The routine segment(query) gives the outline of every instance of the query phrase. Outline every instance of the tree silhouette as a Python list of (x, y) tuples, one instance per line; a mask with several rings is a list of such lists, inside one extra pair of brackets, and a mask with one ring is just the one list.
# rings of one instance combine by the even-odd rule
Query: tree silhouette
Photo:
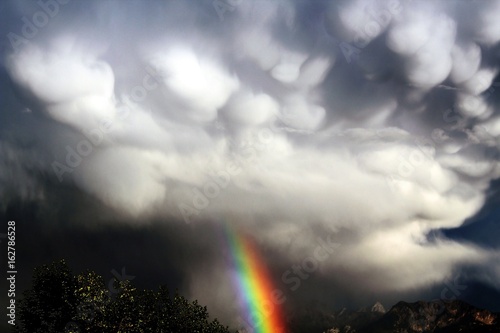
[(94, 332), (107, 333), (191, 332), (196, 333), (229, 333), (228, 329), (215, 320), (211, 321), (206, 307), (199, 305), (197, 301), (191, 302), (178, 294), (171, 295), (166, 287), (162, 286), (157, 291), (147, 290), (137, 290), (129, 280), (120, 281), (114, 280), (114, 294), (107, 289), (103, 278), (94, 272), (88, 271), (75, 276), (71, 272), (65, 261), (61, 261), (39, 267), (34, 270), (32, 288), (24, 292), (24, 296), (19, 305), (19, 320), (14, 332), (23, 333), (59, 333), (63, 332), (72, 333)]
[(24, 330), (20, 329), (19, 332), (31, 332), (35, 333), (54, 332), (63, 332), (65, 326), (76, 314), (77, 297), (74, 292), (77, 286), (77, 279), (74, 277), (66, 263), (62, 261), (39, 267), (34, 270), (32, 288), (24, 292), (24, 297), (19, 306), (19, 314), (21, 325), (27, 329)]

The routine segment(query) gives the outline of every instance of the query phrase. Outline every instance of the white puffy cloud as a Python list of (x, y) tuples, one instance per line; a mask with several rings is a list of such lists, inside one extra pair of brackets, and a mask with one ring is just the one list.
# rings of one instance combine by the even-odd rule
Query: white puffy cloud
[(428, 42), (431, 37), (432, 19), (429, 15), (429, 13), (422, 10), (421, 9), (413, 10), (406, 9), (400, 17), (396, 18), (387, 35), (387, 46), (393, 51), (406, 56), (415, 54), (416, 52)]
[(321, 106), (311, 103), (303, 98), (305, 97), (295, 94), (286, 97), (283, 104), (282, 113), (282, 120), (286, 125), (296, 129), (311, 130), (317, 129), (321, 124), (326, 114), (325, 109)]
[[(85, 129), (89, 130), (97, 127), (101, 118), (114, 118), (114, 78), (113, 71), (110, 65), (91, 53), (82, 51), (72, 47), (56, 48), (46, 52), (37, 47), (32, 46), (11, 57), (8, 66), (13, 79), (46, 105), (45, 111), (56, 120), (72, 126), (80, 130)], [(63, 44), (66, 42), (62, 41), (57, 45)]]
[(479, 95), (487, 90), (491, 85), (498, 72), (498, 69), (488, 68), (482, 68), (477, 71), (473, 76), (462, 84), (466, 90), (470, 93), (474, 95)]
[(363, 44), (367, 44), (384, 32), (394, 18), (400, 14), (401, 7), (399, 1), (377, 1), (358, 0), (354, 1), (349, 1), (340, 6), (338, 16), (342, 25), (345, 30), (345, 36), (349, 42), (354, 42), (363, 41)]
[(300, 69), (300, 73), (297, 79), (297, 84), (301, 87), (313, 87), (321, 83), (327, 75), (330, 68), (333, 64), (332, 59), (321, 57), (315, 57), (309, 59), (303, 63)]
[(478, 14), (473, 16), (475, 20), (475, 25), (474, 29), (476, 40), (489, 46), (494, 44), (500, 41), (500, 24), (497, 19), (500, 12), (500, 3), (497, 1), (487, 1), (477, 8)]
[(423, 31), (420, 33), (428, 38), (407, 61), (407, 67), (408, 77), (410, 81), (418, 86), (433, 86), (439, 84), (447, 78), (452, 68), (452, 63), (451, 50), (454, 44), (456, 27), (454, 22), (451, 18), (444, 16), (435, 18), (432, 22), (432, 33)]
[(455, 45), (452, 51), (453, 65), (450, 75), (450, 77), (456, 84), (461, 83), (468, 80), (476, 73), (479, 68), (481, 60), (481, 50), (479, 46), (475, 43), (471, 43), (466, 45)]
[(280, 46), (272, 38), (268, 31), (263, 29), (253, 28), (254, 29), (241, 31), (236, 37), (237, 48), (242, 53), (237, 53), (238, 56), (253, 60), (262, 70), (270, 70), (280, 61)]
[(164, 200), (167, 190), (164, 184), (164, 177), (162, 171), (165, 158), (162, 154), (152, 151), (147, 151), (131, 148), (114, 148), (100, 150), (84, 161), (75, 173), (75, 181), (84, 189), (111, 206), (124, 210), (135, 215), (143, 213), (151, 209), (154, 204), (159, 204)]
[(256, 126), (267, 122), (278, 114), (279, 110), (279, 105), (271, 96), (262, 93), (258, 94), (254, 94), (249, 92), (241, 92), (233, 97), (226, 107), (224, 113), (229, 119), (237, 124), (245, 126)]
[[(423, 233), (422, 224), (415, 221), (392, 229), (388, 228), (381, 232), (372, 233), (359, 243), (339, 250), (342, 257), (337, 264), (345, 266), (362, 274), (368, 274), (370, 277), (362, 287), (376, 292), (385, 291), (404, 291), (436, 284), (449, 278), (454, 267), (459, 264), (466, 264), (484, 262), (492, 258), (488, 251), (452, 242), (440, 241), (435, 244), (426, 244), (419, 241)], [(372, 256), (365, 256), (370, 252)]]
[(307, 57), (306, 55), (290, 53), (291, 54), (282, 54), (280, 60), (278, 64), (272, 68), (271, 73), (272, 77), (284, 83), (290, 83), (295, 81), (299, 78), (301, 65), (303, 64)]
[(153, 56), (151, 61), (153, 66), (160, 72), (163, 73), (166, 86), (187, 107), (185, 111), (191, 119), (202, 121), (210, 121), (215, 119), (217, 115), (217, 109), (223, 106), (231, 94), (238, 88), (239, 84), (237, 79), (212, 62), (199, 56), (188, 48), (182, 47), (172, 47), (171, 49)]

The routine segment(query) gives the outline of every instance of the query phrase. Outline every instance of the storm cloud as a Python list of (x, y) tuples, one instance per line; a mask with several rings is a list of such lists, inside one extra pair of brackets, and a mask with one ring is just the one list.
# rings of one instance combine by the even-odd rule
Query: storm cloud
[[(498, 150), (500, 119), (497, 76), (499, 67), (500, 1), (284, 1), (70, 1), (6, 1), (2, 6), (2, 73), (3, 107), (0, 126), (0, 195), (5, 209), (16, 201), (47, 205), (52, 199), (78, 206), (82, 196), (94, 200), (89, 220), (61, 221), (56, 212), (51, 223), (70, 223), (75, 228), (135, 228), (139, 234), (156, 227), (180, 237), (165, 236), (165, 248), (186, 253), (183, 261), (157, 248), (164, 265), (170, 265), (187, 293), (214, 308), (217, 316), (231, 320), (237, 313), (228, 266), (217, 230), (222, 222), (234, 224), (256, 240), (266, 257), (278, 287), (285, 290), (290, 303), (299, 302), (306, 295), (338, 304), (348, 301), (357, 304), (377, 298), (390, 303), (400, 295), (424, 296), (464, 271), (469, 283), (478, 282), (500, 291), (500, 266), (498, 248), (482, 244), (479, 239), (455, 238), (440, 230), (458, 229), (487, 206), (492, 181), (499, 177)], [(315, 267), (296, 294), (285, 274), (292, 264), (304, 265), (327, 236), (340, 245)], [(187, 249), (209, 248), (202, 260), (189, 258)], [(53, 187), (68, 188), (79, 194), (69, 198)], [(93, 230), (94, 236), (104, 242), (108, 238)], [(104, 210), (109, 218), (95, 218)]]

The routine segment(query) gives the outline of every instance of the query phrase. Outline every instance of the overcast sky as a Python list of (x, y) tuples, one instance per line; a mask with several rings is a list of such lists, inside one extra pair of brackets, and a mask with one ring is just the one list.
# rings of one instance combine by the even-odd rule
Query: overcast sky
[[(290, 309), (315, 300), (332, 307), (368, 305), (380, 299), (388, 307), (397, 301), (456, 297), (499, 311), (500, 269), (499, 175), (500, 82), (497, 78), (500, 62), (500, 1), (409, 1), (399, 0), (301, 1), (275, 0), (155, 1), (11, 0), (0, 2), (1, 55), (0, 88), (0, 207), (2, 219), (15, 219), (18, 224), (20, 285), (27, 286), (32, 267), (64, 256), (75, 270), (94, 268), (107, 278), (124, 267), (142, 286), (153, 287), (164, 282), (209, 306), (212, 314), (233, 325), (238, 312), (227, 245), (222, 237), (224, 224), (232, 224), (256, 243)], [(315, 254), (319, 245), (336, 243), (321, 261)]]

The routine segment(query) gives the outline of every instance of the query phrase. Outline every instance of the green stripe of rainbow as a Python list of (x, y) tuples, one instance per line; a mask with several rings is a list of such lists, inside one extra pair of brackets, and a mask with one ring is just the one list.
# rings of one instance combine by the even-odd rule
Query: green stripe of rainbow
[(236, 283), (238, 287), (238, 293), (245, 309), (246, 314), (246, 318), (253, 327), (255, 333), (273, 333), (284, 332), (284, 324), (280, 306), (273, 303), (272, 298), (274, 287), (267, 269), (250, 239), (245, 237), (226, 224), (225, 232), (227, 241), (228, 241), (234, 265), (237, 272), (236, 277)]

